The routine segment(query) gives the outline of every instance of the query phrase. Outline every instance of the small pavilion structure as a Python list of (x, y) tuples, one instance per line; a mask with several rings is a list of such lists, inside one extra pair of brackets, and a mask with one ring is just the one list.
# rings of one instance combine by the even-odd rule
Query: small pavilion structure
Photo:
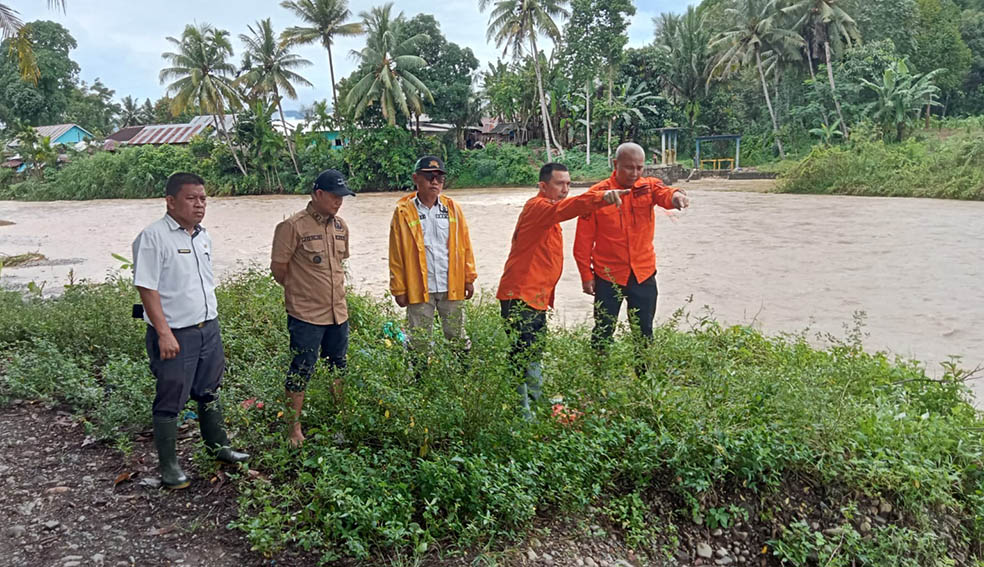
[[(719, 135), (699, 136), (695, 138), (696, 147), (694, 157), (694, 168), (698, 170), (703, 169), (705, 164), (710, 165), (709, 169), (721, 170), (724, 169), (732, 170), (740, 168), (740, 145), (741, 135), (727, 134)], [(728, 157), (703, 157), (701, 153), (701, 144), (704, 142), (713, 142), (716, 141), (735, 141), (735, 151), (734, 158)]]
[(661, 134), (661, 160), (660, 165), (667, 166), (676, 163), (678, 138), (680, 128), (672, 127), (665, 127), (656, 129)]

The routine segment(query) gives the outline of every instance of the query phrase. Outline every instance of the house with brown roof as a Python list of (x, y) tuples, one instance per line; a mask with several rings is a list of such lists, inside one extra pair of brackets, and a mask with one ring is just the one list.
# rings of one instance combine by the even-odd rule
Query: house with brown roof
[(106, 149), (112, 149), (124, 145), (181, 145), (189, 143), (195, 136), (206, 135), (215, 130), (216, 126), (226, 131), (231, 130), (235, 125), (235, 115), (227, 115), (220, 118), (212, 115), (195, 116), (189, 123), (181, 124), (160, 124), (125, 127), (107, 137)]

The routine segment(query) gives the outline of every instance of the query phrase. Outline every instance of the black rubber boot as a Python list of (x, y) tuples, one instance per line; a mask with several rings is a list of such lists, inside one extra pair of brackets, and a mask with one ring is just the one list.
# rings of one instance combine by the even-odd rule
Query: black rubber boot
[(182, 489), (190, 486), (190, 481), (179, 465), (176, 449), (176, 442), (178, 423), (177, 418), (167, 418), (155, 416), (153, 420), (154, 440), (159, 460), (159, 467), (164, 487), (171, 489)]
[(244, 462), (249, 459), (249, 454), (233, 450), (230, 446), (224, 427), (220, 404), (216, 401), (209, 403), (199, 403), (199, 421), (202, 437), (206, 446), (215, 456), (216, 460), (227, 463), (235, 463)]

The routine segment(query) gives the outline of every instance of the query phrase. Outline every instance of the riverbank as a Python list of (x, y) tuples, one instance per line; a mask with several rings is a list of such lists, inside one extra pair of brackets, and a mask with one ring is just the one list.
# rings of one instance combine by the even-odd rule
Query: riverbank
[(965, 131), (938, 132), (922, 131), (920, 136), (897, 144), (888, 144), (878, 139), (865, 139), (860, 135), (850, 143), (828, 148), (817, 146), (802, 160), (794, 164), (783, 164), (779, 190), (790, 193), (840, 194), (871, 196), (910, 197), (969, 200), (984, 200), (984, 131), (976, 128)]
[[(840, 335), (823, 349), (814, 349), (801, 337), (766, 337), (748, 327), (727, 327), (697, 313), (678, 312), (659, 326), (649, 348), (623, 333), (601, 359), (592, 354), (587, 327), (553, 327), (545, 342), (545, 397), (534, 423), (523, 422), (517, 411), (497, 304), (484, 299), (467, 305), (467, 326), (474, 348), (463, 357), (439, 340), (431, 363), (418, 381), (411, 381), (402, 347), (384, 338), (384, 323), (401, 318), (393, 304), (367, 296), (350, 297), (352, 330), (347, 385), (339, 399), (331, 394), (332, 376), (322, 367), (310, 385), (303, 422), (310, 440), (300, 452), (287, 446), (279, 412), (283, 371), (289, 359), (280, 288), (264, 275), (227, 276), (218, 293), (228, 367), (222, 388), (226, 416), (236, 443), (254, 454), (249, 470), (218, 470), (203, 453), (190, 420), (183, 443), (184, 465), (197, 480), (189, 491), (172, 495), (139, 486), (145, 477), (153, 480), (153, 456), (119, 471), (135, 473), (111, 490), (108, 468), (89, 473), (97, 494), (110, 490), (160, 503), (160, 508), (130, 507), (159, 550), (212, 534), (226, 542), (216, 552), (242, 550), (234, 534), (181, 529), (208, 508), (197, 504), (169, 525), (174, 505), (233, 485), (238, 503), (231, 522), (256, 553), (290, 564), (289, 553), (312, 554), (319, 560), (466, 562), (502, 553), (503, 564), (603, 562), (706, 564), (712, 556), (732, 563), (767, 564), (864, 560), (879, 565), (929, 565), (950, 558), (959, 566), (980, 559), (984, 512), (982, 420), (966, 401), (965, 373), (955, 370), (934, 381), (916, 367), (864, 352), (859, 330)], [(57, 299), (28, 299), (9, 292), (0, 294), (0, 404), (24, 398), (65, 405), (67, 426), (84, 419), (87, 435), (144, 456), (153, 384), (142, 351), (143, 324), (128, 317), (134, 293), (125, 280), (97, 286), (73, 286)], [(15, 508), (10, 511), (26, 530), (49, 530), (49, 543), (89, 521), (115, 529), (101, 508), (85, 509), (83, 521), (68, 507), (51, 526), (34, 524)], [(35, 450), (60, 462), (88, 463), (86, 447), (40, 446), (47, 429), (16, 449), (16, 467)], [(51, 470), (35, 490), (46, 510), (59, 510), (77, 486)], [(563, 517), (572, 520), (562, 538), (531, 531), (563, 524)], [(28, 435), (0, 418), (6, 443)], [(246, 566), (259, 557), (251, 552), (240, 559)], [(595, 546), (567, 545), (585, 538)], [(527, 539), (518, 558), (512, 547)], [(214, 516), (228, 519), (228, 506)]]
[[(688, 211), (658, 214), (655, 243), (659, 262), (659, 321), (688, 303), (695, 312), (706, 308), (726, 324), (751, 324), (768, 333), (805, 333), (811, 338), (828, 334), (840, 335), (857, 312), (865, 312), (866, 347), (921, 360), (935, 376), (951, 355), (962, 356), (962, 365), (973, 368), (984, 361), (984, 327), (984, 289), (978, 284), (980, 260), (976, 243), (984, 241), (984, 204), (954, 201), (797, 195), (727, 191), (737, 182), (709, 179), (679, 185), (688, 189), (694, 204)], [(102, 281), (123, 263), (111, 254), (129, 258), (133, 236), (164, 212), (161, 199), (34, 203), (0, 202), (0, 218), (16, 222), (0, 229), (0, 256), (40, 252), (48, 259), (40, 264), (0, 270), (0, 285), (25, 290), (31, 282), (48, 294), (73, 280)], [(211, 199), (205, 223), (215, 242), (217, 272), (221, 280), (248, 266), (266, 269), (274, 225), (305, 205), (305, 196), (257, 196)], [(515, 221), (533, 188), (449, 190), (465, 211), (475, 249), (480, 288), (491, 296), (501, 274)], [(353, 226), (349, 283), (358, 291), (384, 298), (387, 286), (388, 226), (397, 194), (367, 194), (346, 200), (340, 214)], [(591, 320), (591, 301), (581, 293), (579, 277), (571, 252), (576, 220), (562, 224), (565, 235), (565, 266), (558, 286), (553, 325), (571, 326)]]

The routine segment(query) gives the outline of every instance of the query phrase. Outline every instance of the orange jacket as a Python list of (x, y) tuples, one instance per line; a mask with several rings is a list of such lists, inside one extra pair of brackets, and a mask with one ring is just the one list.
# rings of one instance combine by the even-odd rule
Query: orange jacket
[[(595, 275), (623, 286), (627, 285), (630, 274), (634, 274), (639, 282), (650, 277), (656, 270), (656, 258), (653, 243), (655, 218), (654, 207), (672, 208), (672, 196), (678, 190), (666, 186), (657, 178), (642, 177), (631, 187), (632, 192), (622, 197), (622, 208), (605, 208), (583, 216), (578, 219), (573, 252), (582, 281), (592, 280)], [(601, 192), (612, 189), (625, 189), (616, 182), (614, 172), (610, 178), (591, 187), (590, 192)]]
[(563, 265), (563, 237), (559, 223), (591, 212), (606, 205), (603, 199), (603, 192), (587, 192), (579, 196), (565, 199), (555, 202), (539, 195), (528, 200), (519, 216), (512, 239), (512, 244), (498, 288), (496, 297), (500, 300), (520, 299), (535, 310), (544, 310), (553, 306), (555, 287), (562, 273)]
[[(422, 229), (414, 200), (416, 191), (401, 198), (398, 202), (391, 221), (389, 237), (389, 256), (390, 290), (394, 296), (406, 294), (410, 304), (429, 302), (426, 255)], [(448, 242), (449, 252), (448, 289), (447, 300), (463, 300), (465, 283), (472, 283), (478, 278), (468, 228), (460, 207), (450, 198), (442, 194), (439, 198), (441, 204), (448, 208), (450, 225)]]

